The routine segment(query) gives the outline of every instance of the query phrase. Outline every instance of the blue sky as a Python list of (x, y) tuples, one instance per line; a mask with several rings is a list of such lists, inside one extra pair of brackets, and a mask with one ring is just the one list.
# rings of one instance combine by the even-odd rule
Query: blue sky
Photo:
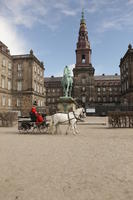
[(119, 73), (119, 68), (120, 58), (123, 57), (128, 47), (129, 42), (133, 45), (133, 0), (57, 0), (0, 0), (0, 40), (8, 46), (12, 54), (20, 54), (29, 53), (30, 49), (33, 49), (34, 53), (40, 60), (44, 62), (45, 68), (45, 76), (50, 76), (52, 75), (57, 76), (62, 75), (63, 71), (65, 65), (74, 66), (76, 58), (75, 54), (76, 44), (78, 37), (82, 7), (84, 7), (85, 18), (88, 31), (88, 35), (92, 50), (92, 64), (95, 69), (95, 74), (112, 74)]

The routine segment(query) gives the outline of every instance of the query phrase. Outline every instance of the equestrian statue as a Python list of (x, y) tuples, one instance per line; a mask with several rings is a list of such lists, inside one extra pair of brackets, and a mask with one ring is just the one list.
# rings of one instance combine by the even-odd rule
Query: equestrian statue
[(63, 76), (61, 83), (63, 88), (63, 92), (65, 97), (71, 97), (72, 88), (73, 80), (71, 76), (71, 72), (68, 66), (65, 66)]

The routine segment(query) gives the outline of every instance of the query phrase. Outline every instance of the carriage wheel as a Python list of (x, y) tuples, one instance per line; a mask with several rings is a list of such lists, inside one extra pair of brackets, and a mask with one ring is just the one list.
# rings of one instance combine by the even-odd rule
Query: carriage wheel
[(44, 128), (45, 128), (43, 124), (39, 124), (38, 127), (38, 131), (40, 134), (44, 133)]
[(23, 129), (19, 129), (19, 133), (22, 134), (24, 132)]
[(33, 131), (31, 132), (36, 134), (38, 131), (38, 127), (37, 126), (33, 126), (32, 130)]

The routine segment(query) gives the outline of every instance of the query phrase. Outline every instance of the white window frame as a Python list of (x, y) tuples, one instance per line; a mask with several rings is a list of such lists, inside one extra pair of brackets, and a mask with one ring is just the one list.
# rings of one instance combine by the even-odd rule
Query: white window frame
[(8, 107), (11, 107), (11, 98), (8, 98)]
[(21, 103), (20, 99), (18, 97), (17, 99), (17, 107), (20, 107)]
[(1, 77), (1, 86), (4, 90), (5, 86), (5, 77)]
[(12, 65), (10, 61), (8, 64), (8, 70), (12, 70)]
[(18, 81), (17, 84), (17, 91), (22, 91), (22, 81)]
[(43, 105), (43, 101), (41, 99), (41, 106), (40, 104), (41, 108)]
[(11, 80), (8, 80), (8, 90), (11, 90)]
[(34, 91), (37, 91), (37, 84), (38, 83), (34, 82)]
[(5, 68), (6, 65), (6, 61), (7, 60), (3, 59), (2, 64)]
[(86, 101), (86, 96), (82, 96), (82, 102), (85, 103)]
[(18, 71), (22, 71), (22, 64), (19, 63), (17, 66)]
[(100, 92), (101, 90), (100, 86), (99, 88), (98, 86), (97, 91)]
[(5, 106), (6, 104), (6, 97), (4, 96), (2, 96), (2, 106)]

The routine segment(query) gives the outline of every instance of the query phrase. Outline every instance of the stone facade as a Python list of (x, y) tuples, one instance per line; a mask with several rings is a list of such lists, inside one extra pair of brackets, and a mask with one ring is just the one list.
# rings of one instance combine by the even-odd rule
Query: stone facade
[(47, 77), (44, 79), (44, 83), (46, 90), (46, 105), (47, 113), (53, 114), (54, 113), (58, 110), (57, 106), (59, 99), (59, 97), (63, 96), (63, 90), (61, 85), (61, 81), (62, 77), (58, 77), (50, 76), (52, 77)]
[(121, 102), (126, 105), (132, 105), (133, 103), (133, 49), (131, 45), (132, 44), (129, 44), (128, 49), (123, 58), (121, 58), (119, 68), (120, 66), (121, 82)]
[(0, 84), (1, 82), (0, 89), (0, 109), (4, 111), (9, 109), (12, 110), (19, 111), (21, 115), (28, 115), (29, 112), (34, 101), (37, 101), (39, 109), (46, 109), (45, 100), (46, 102), (46, 94), (44, 84), (44, 67), (43, 63), (38, 60), (31, 49), (30, 54), (22, 55), (15, 55), (11, 56), (7, 47), (1, 42), (0, 45)]
[(12, 74), (12, 64), (13, 66), (12, 58), (8, 49), (8, 47), (1, 42), (0, 43), (0, 110), (3, 111), (12, 110), (12, 79), (13, 81)]
[(30, 54), (24, 55), (20, 55), (12, 56), (13, 58), (13, 64), (14, 68), (13, 73), (13, 108), (19, 110), (24, 114), (26, 114), (29, 109), (34, 102), (35, 101), (37, 101), (38, 107), (45, 107), (45, 98), (44, 79), (44, 68), (43, 63), (42, 63), (33, 55), (33, 51), (31, 49)]

